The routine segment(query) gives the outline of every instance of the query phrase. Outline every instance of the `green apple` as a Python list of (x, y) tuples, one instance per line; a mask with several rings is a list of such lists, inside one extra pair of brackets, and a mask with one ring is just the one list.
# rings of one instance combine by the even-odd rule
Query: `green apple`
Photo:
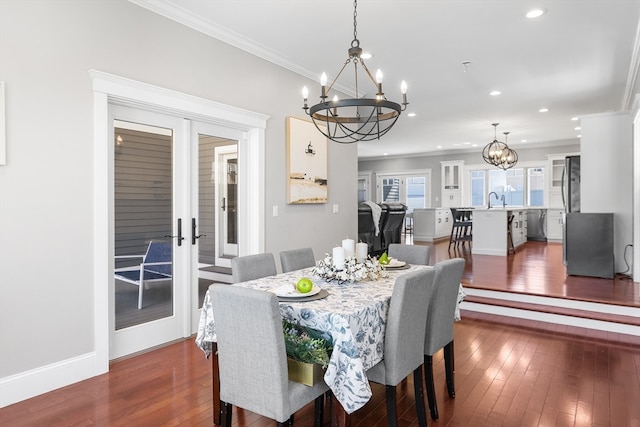
[(386, 252), (385, 252), (380, 256), (379, 261), (379, 263), (383, 265), (385, 265), (389, 264), (390, 261), (388, 256)]
[(309, 278), (303, 277), (298, 281), (296, 285), (296, 289), (301, 293), (307, 293), (311, 291), (313, 287), (313, 283)]

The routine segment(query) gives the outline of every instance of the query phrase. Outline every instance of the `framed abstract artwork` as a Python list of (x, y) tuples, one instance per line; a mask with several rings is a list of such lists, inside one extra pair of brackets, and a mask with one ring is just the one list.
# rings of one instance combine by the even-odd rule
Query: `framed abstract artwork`
[(310, 204), (327, 203), (328, 197), (328, 186), (327, 177), (328, 173), (327, 156), (327, 138), (320, 133), (312, 122), (288, 116), (286, 120), (287, 160), (287, 172), (288, 204)]

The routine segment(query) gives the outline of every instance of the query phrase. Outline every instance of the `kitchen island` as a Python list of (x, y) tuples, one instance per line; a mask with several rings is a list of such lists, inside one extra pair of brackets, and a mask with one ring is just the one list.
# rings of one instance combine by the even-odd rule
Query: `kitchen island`
[(490, 209), (475, 209), (473, 213), (473, 236), (472, 253), (477, 254), (501, 256), (507, 256), (511, 248), (508, 242), (508, 219), (511, 215), (515, 215), (511, 225), (513, 245), (515, 250), (527, 241), (527, 221), (526, 209), (522, 208), (492, 208)]

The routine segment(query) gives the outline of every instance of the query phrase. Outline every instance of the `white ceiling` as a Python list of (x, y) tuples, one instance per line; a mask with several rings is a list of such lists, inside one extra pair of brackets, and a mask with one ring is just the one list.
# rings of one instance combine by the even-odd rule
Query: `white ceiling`
[[(379, 141), (359, 143), (359, 158), (415, 153), (480, 150), (494, 138), (491, 123), (498, 122), (499, 139), (503, 140), (502, 132), (509, 131), (508, 143), (513, 148), (577, 142), (579, 122), (571, 121), (571, 117), (629, 109), (633, 100), (639, 62), (637, 33), (640, 14), (640, 0), (465, 0), (359, 0), (357, 34), (362, 49), (375, 55), (365, 63), (374, 72), (379, 67), (384, 73), (384, 91), (388, 99), (401, 102), (399, 83), (405, 79), (409, 86), (408, 97), (410, 104), (391, 131)], [(348, 0), (129, 0), (135, 3), (316, 80), (325, 71), (332, 80), (346, 59), (353, 36), (353, 2)], [(548, 13), (535, 20), (526, 19), (523, 14), (533, 6), (545, 8)], [(310, 103), (319, 93), (319, 86), (310, 88)], [(489, 96), (492, 90), (502, 91), (500, 96)], [(543, 107), (550, 108), (546, 114), (537, 111)], [(466, 70), (462, 61), (471, 61)], [(414, 112), (416, 117), (406, 117), (408, 112)]]

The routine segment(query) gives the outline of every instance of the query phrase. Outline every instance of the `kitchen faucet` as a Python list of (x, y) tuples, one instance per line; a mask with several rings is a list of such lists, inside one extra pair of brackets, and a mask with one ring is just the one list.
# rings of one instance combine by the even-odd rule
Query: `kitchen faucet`
[(488, 209), (491, 209), (491, 196), (492, 194), (495, 195), (496, 199), (500, 199), (499, 198), (497, 194), (498, 193), (491, 191), (488, 195)]

